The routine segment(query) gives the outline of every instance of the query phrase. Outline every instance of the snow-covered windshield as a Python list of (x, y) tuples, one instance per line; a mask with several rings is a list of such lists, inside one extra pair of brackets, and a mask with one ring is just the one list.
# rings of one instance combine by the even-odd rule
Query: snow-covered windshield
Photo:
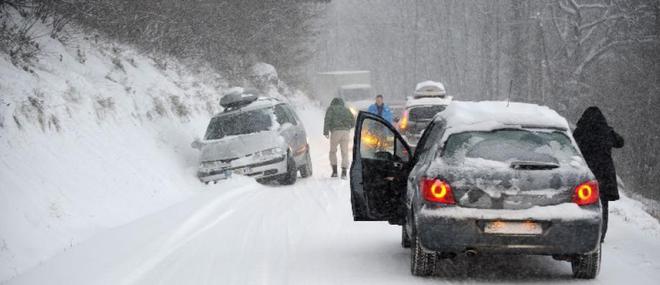
[(442, 105), (436, 105), (432, 106), (424, 106), (411, 108), (409, 111), (409, 121), (421, 121), (430, 120), (438, 113), (445, 110), (446, 106)]
[(461, 164), (468, 158), (474, 158), (501, 162), (520, 161), (526, 161), (556, 163), (567, 163), (578, 154), (571, 141), (564, 133), (556, 131), (540, 131), (516, 129), (501, 129), (489, 132), (464, 132), (451, 135), (446, 142), (444, 150), (441, 155), (449, 163)]
[(272, 108), (266, 108), (251, 111), (241, 112), (228, 115), (220, 116), (213, 118), (209, 124), (206, 132), (205, 139), (208, 140), (219, 139), (227, 136), (249, 134), (269, 130), (273, 124), (272, 120), (273, 116)]

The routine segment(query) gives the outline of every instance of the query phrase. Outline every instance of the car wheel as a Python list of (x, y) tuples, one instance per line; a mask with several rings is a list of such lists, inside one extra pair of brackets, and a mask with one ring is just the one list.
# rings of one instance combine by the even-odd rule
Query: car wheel
[(575, 257), (571, 260), (572, 269), (574, 278), (585, 279), (594, 279), (598, 274), (600, 269), (601, 259), (601, 247), (600, 244), (595, 252), (583, 255), (579, 255)]
[(279, 183), (283, 185), (292, 185), (296, 182), (297, 176), (298, 171), (295, 164), (295, 160), (293, 158), (289, 153), (287, 156), (287, 172), (283, 177), (278, 180)]
[(414, 235), (411, 238), (411, 270), (412, 275), (417, 276), (430, 276), (433, 272), (435, 265), (436, 258), (435, 253), (428, 253), (423, 250), (419, 241), (419, 238)]
[(305, 155), (305, 164), (302, 168), (301, 166), (300, 173), (302, 178), (306, 178), (312, 176), (313, 171), (312, 168), (311, 158), (310, 156), (309, 149), (308, 149)]
[(404, 248), (410, 248), (411, 246), (411, 242), (408, 234), (406, 230), (406, 224), (402, 225), (402, 231), (401, 242), (401, 246)]

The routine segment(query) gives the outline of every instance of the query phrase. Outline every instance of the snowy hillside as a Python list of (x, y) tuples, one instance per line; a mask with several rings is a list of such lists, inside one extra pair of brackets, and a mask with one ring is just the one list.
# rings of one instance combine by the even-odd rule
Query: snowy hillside
[[(65, 44), (48, 37), (38, 39), (44, 54), (32, 67), (25, 70), (12, 64), (8, 55), (0, 54), (0, 279), (5, 280), (77, 244), (99, 231), (129, 222), (134, 219), (163, 208), (199, 190), (199, 183), (194, 176), (198, 153), (189, 146), (194, 137), (202, 134), (210, 115), (219, 111), (218, 100), (227, 85), (220, 76), (204, 68), (192, 72), (176, 61), (144, 55), (132, 48), (105, 41), (95, 36), (81, 36)], [(263, 64), (255, 66), (255, 75), (265, 79), (263, 83), (274, 96), (282, 84), (273, 78), (272, 66)]]

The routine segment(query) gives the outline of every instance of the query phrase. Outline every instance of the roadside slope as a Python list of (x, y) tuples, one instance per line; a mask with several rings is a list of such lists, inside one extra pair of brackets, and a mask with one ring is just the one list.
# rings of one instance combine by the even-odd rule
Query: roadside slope
[(164, 57), (158, 58), (144, 55), (133, 48), (98, 39), (88, 40), (86, 35), (76, 31), (82, 37), (64, 44), (48, 36), (37, 39), (44, 55), (28, 70), (13, 65), (8, 54), (0, 55), (0, 281), (10, 278), (68, 248), (104, 229), (124, 224), (188, 197), (199, 186), (193, 175), (198, 154), (188, 146), (194, 137), (202, 134), (209, 117), (220, 109), (217, 102), (226, 84), (218, 75), (208, 70), (190, 71), (180, 63)]

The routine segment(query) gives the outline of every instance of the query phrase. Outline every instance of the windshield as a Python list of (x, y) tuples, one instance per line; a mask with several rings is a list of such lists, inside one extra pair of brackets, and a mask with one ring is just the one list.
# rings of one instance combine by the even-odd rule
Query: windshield
[(239, 135), (254, 133), (268, 130), (273, 126), (272, 119), (272, 108), (271, 108), (235, 113), (216, 117), (211, 120), (206, 132), (205, 139), (208, 140), (220, 139), (226, 136)]
[(578, 154), (568, 136), (561, 132), (555, 132), (514, 129), (507, 129), (488, 132), (467, 132), (450, 135), (446, 143), (442, 156), (447, 162), (459, 164), (470, 158), (482, 159), (502, 162), (523, 161), (528, 161), (546, 163), (566, 163)]
[(414, 121), (419, 121), (430, 120), (438, 113), (444, 110), (445, 110), (446, 106), (444, 105), (435, 105), (433, 106), (427, 106), (411, 108), (409, 111), (409, 120)]

